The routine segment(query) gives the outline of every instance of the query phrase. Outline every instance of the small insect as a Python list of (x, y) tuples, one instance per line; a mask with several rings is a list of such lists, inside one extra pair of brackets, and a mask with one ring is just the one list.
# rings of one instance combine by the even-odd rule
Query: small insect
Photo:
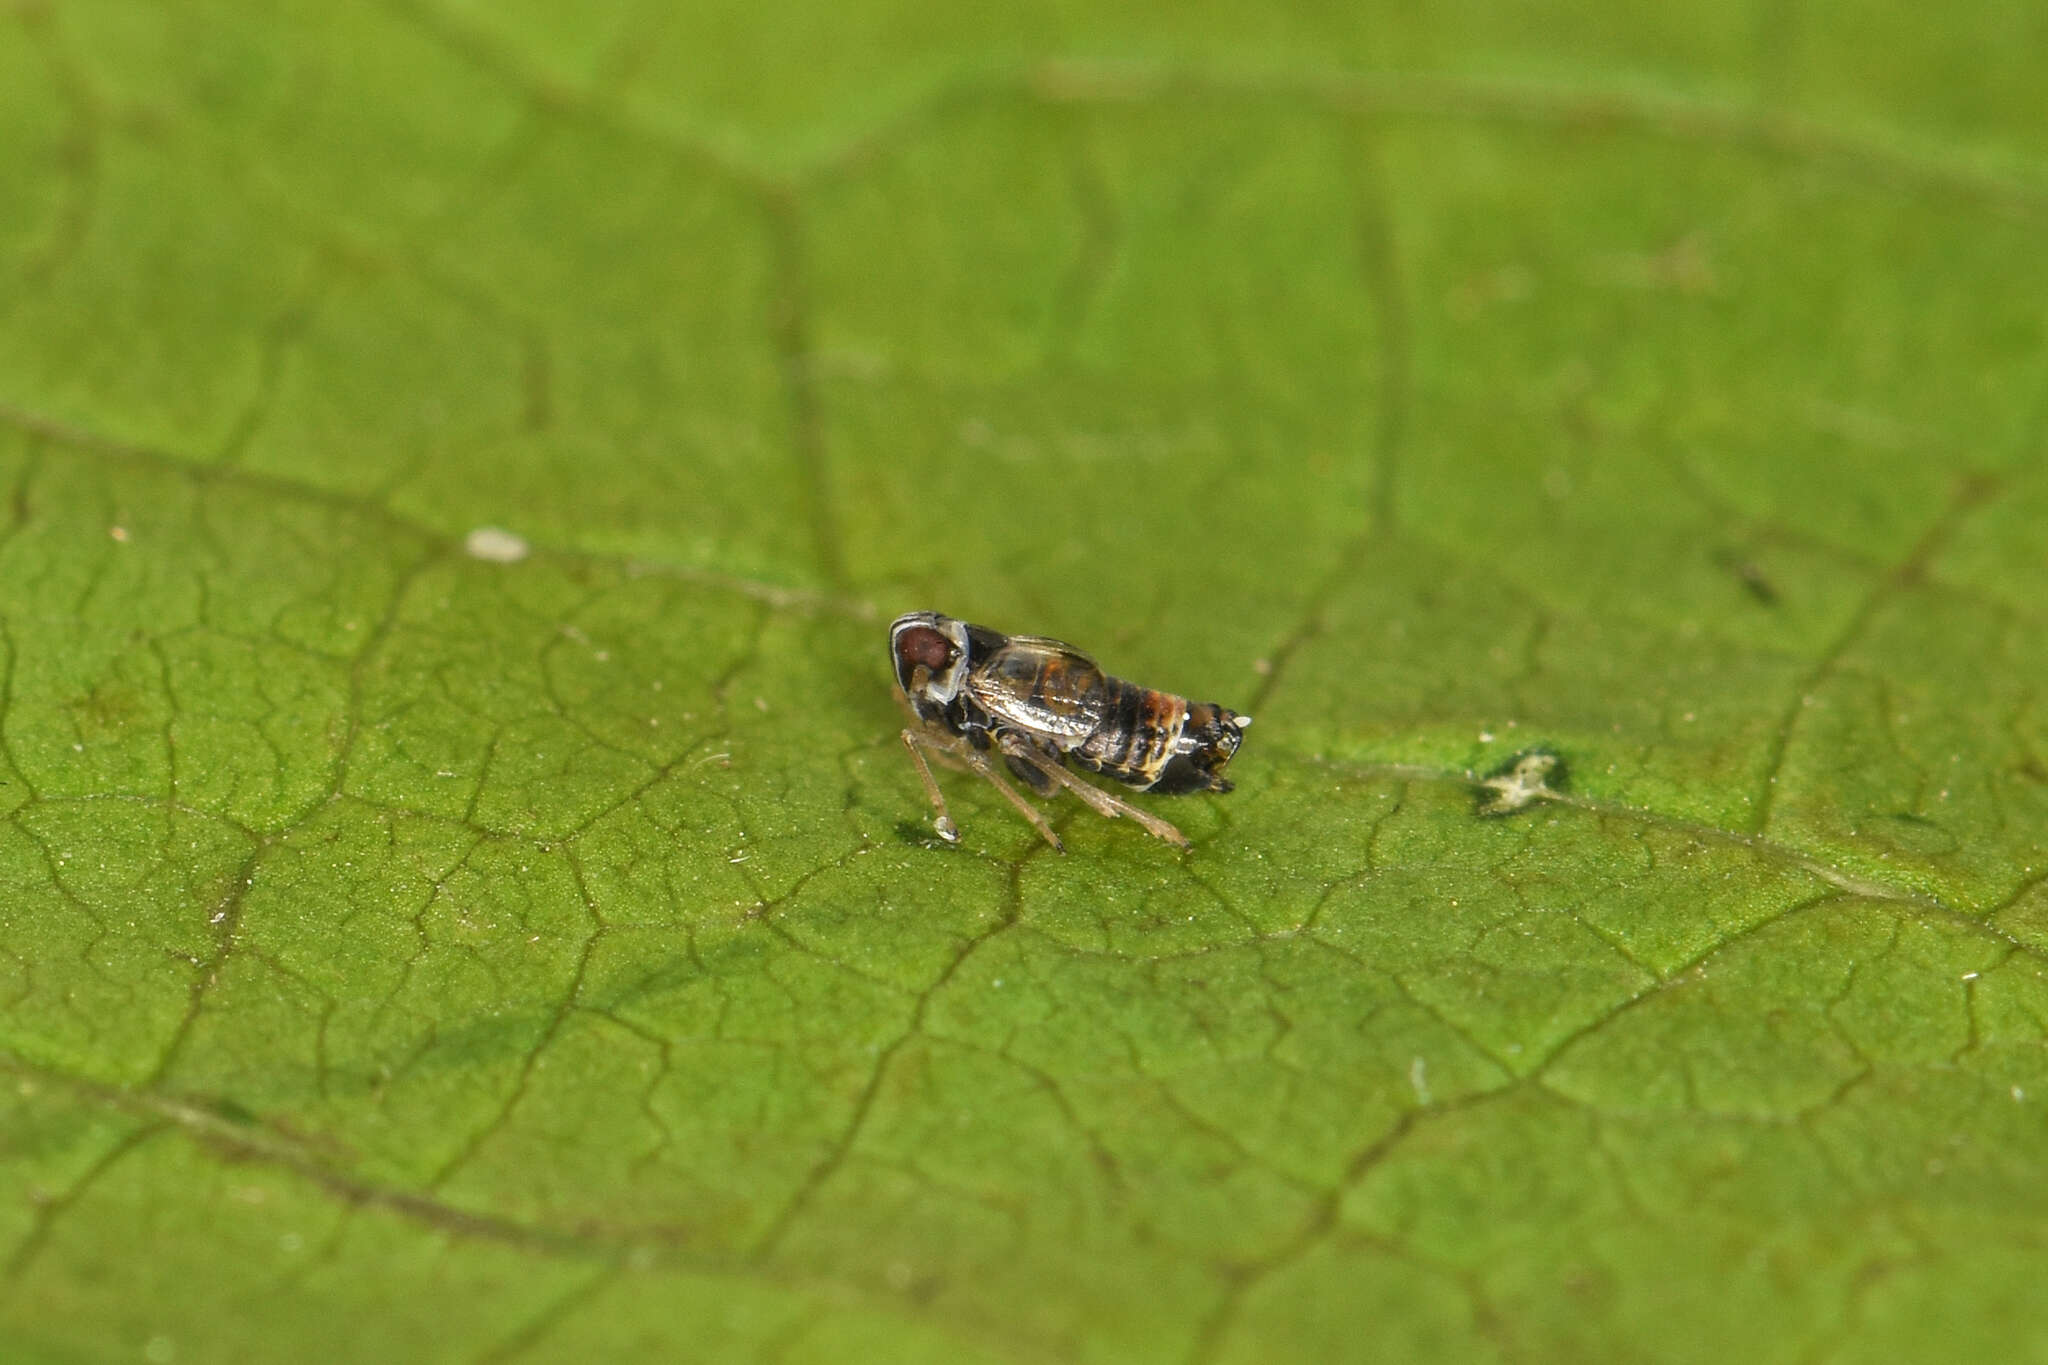
[(1189, 842), (1174, 826), (1071, 774), (1067, 763), (1158, 795), (1230, 791), (1233, 784), (1220, 773), (1235, 753), (1252, 719), (1213, 703), (1198, 703), (1107, 675), (1094, 661), (1063, 641), (1033, 636), (1010, 636), (931, 611), (902, 615), (890, 625), (890, 656), (902, 698), (918, 723), (901, 734), (935, 810), (934, 829), (949, 843), (960, 838), (923, 751), (954, 756), (995, 786), (1056, 850), (1064, 848), (1042, 814), (998, 773), (989, 755), (1000, 755), (1010, 772), (1044, 798), (1064, 788), (1105, 817), (1129, 816), (1154, 836), (1184, 848)]

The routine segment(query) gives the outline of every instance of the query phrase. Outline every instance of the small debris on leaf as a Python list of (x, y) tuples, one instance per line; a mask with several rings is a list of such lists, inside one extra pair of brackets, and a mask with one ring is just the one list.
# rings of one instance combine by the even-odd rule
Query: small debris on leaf
[(464, 550), (472, 558), (493, 563), (508, 564), (520, 562), (530, 555), (531, 547), (526, 539), (508, 530), (488, 526), (475, 528), (465, 537)]
[(1482, 817), (1497, 817), (1517, 814), (1543, 801), (1554, 799), (1565, 789), (1567, 773), (1563, 758), (1550, 748), (1539, 747), (1520, 751), (1479, 782), (1478, 801), (1475, 813)]

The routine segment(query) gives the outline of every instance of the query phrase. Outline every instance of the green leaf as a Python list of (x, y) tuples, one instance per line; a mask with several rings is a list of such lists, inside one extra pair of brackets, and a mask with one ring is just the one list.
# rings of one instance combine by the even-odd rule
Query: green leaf
[[(1626, 7), (946, 7), (13, 1), (0, 13), (0, 1345), (7, 1360), (1870, 1361), (2042, 1357), (2048, 1095), (2048, 369), (2048, 109), (2039, 14), (2019, 6)], [(965, 839), (945, 848), (897, 738), (882, 623), (923, 607), (1076, 641), (1118, 674), (1256, 713), (1227, 798), (1137, 799), (1189, 833), (1186, 854), (1062, 801), (1062, 857), (971, 775), (940, 774)]]

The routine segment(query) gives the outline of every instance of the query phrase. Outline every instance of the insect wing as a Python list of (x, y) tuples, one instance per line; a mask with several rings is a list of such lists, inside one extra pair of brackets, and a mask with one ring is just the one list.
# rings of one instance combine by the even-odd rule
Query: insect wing
[(1093, 732), (1101, 721), (1105, 704), (1105, 676), (1092, 660), (1062, 642), (1040, 637), (1014, 636), (968, 676), (966, 689), (997, 724), (1018, 728), (1049, 739), (1079, 741)]

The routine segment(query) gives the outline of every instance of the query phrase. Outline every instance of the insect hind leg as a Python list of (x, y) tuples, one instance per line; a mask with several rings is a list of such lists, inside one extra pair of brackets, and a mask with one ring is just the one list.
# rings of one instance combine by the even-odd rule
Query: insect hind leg
[(1020, 762), (1036, 769), (1050, 782), (1066, 788), (1105, 818), (1129, 817), (1155, 837), (1181, 848), (1190, 848), (1190, 841), (1172, 824), (1076, 777), (1063, 766), (1044, 757), (1027, 744), (1013, 736), (999, 736), (999, 742), (1013, 766)]

